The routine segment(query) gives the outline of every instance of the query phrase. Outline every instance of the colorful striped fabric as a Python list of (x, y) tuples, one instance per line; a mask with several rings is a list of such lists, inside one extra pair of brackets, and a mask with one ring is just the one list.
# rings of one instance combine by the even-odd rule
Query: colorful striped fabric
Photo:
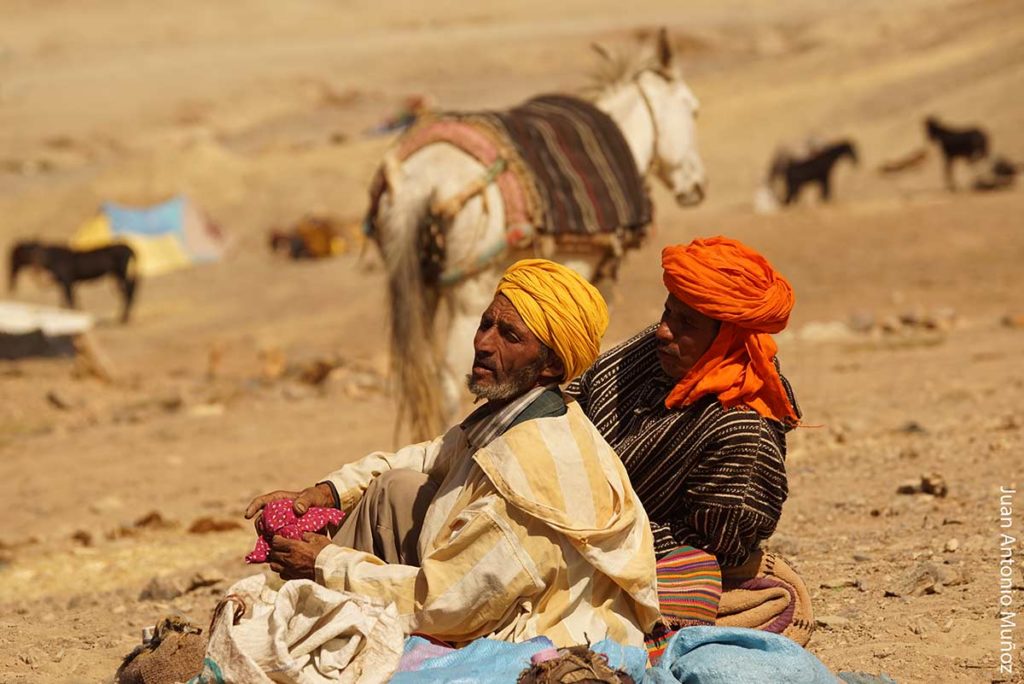
[(714, 556), (691, 546), (681, 546), (661, 558), (656, 565), (659, 603), (663, 626), (661, 633), (650, 636), (645, 641), (651, 663), (655, 662), (662, 654), (668, 641), (675, 632), (684, 627), (715, 624), (722, 591), (722, 579), (720, 567)]
[(617, 125), (609, 116), (588, 102), (565, 95), (547, 95), (534, 98), (511, 110), (491, 113), (492, 119), (499, 122), (533, 176), (544, 214), (538, 229), (541, 233), (555, 234), (568, 233), (581, 235), (643, 231), (651, 221), (651, 207), (644, 182), (627, 142)]

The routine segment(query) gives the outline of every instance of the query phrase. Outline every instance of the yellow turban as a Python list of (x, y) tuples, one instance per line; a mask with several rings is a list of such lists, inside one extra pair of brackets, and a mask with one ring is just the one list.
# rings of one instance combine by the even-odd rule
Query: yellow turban
[(598, 290), (572, 269), (545, 259), (524, 259), (508, 267), (495, 292), (506, 296), (532, 332), (559, 357), (565, 368), (565, 383), (580, 374), (593, 363), (600, 351), (600, 343), (608, 324), (608, 312), (606, 303)]

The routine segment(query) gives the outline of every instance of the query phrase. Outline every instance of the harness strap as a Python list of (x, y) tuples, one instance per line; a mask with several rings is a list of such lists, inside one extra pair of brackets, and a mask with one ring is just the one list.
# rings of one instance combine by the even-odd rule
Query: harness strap
[[(606, 278), (615, 279), (625, 247), (636, 246), (632, 239), (627, 246), (620, 235), (604, 234), (581, 236), (563, 235), (558, 237), (529, 235), (521, 227), (506, 226), (506, 238), (494, 243), (474, 258), (455, 267), (444, 270), (438, 277), (438, 284), (444, 287), (453, 285), (484, 270), (505, 253), (510, 246), (520, 246), (535, 240), (538, 253), (552, 253), (558, 248), (581, 252), (597, 249), (604, 252), (597, 268), (598, 280)], [(443, 200), (431, 200), (429, 213), (435, 225), (452, 221), (471, 199), (480, 194), (503, 173), (508, 169), (508, 160), (500, 156), (483, 174), (469, 183), (459, 192)], [(633, 80), (648, 113), (653, 130), (652, 150), (647, 168), (643, 174), (646, 179), (656, 167), (666, 168), (658, 161), (656, 152), (659, 129), (653, 106), (645, 90), (638, 80)], [(394, 192), (400, 175), (400, 163), (393, 151), (385, 155), (383, 173), (386, 186)], [(368, 217), (362, 229), (366, 232), (371, 228)]]
[[(505, 158), (498, 158), (481, 176), (471, 182), (459, 192), (443, 201), (432, 201), (430, 208), (430, 215), (439, 221), (450, 222), (462, 210), (467, 202), (482, 192), (506, 170), (508, 165)], [(493, 244), (470, 261), (445, 270), (439, 275), (438, 282), (443, 287), (454, 285), (463, 279), (481, 272), (507, 251), (508, 240), (501, 240)]]
[(505, 253), (508, 244), (504, 241), (500, 241), (493, 244), (487, 249), (482, 252), (472, 261), (444, 271), (438, 279), (439, 284), (443, 287), (452, 286), (464, 279), (477, 274), (486, 269), (492, 263)]
[(633, 82), (638, 91), (650, 117), (653, 131), (652, 140), (652, 147), (650, 159), (647, 169), (644, 174), (645, 180), (652, 172), (663, 171), (663, 178), (672, 172), (682, 168), (683, 164), (676, 162), (668, 163), (658, 157), (657, 150), (657, 142), (660, 136), (660, 132), (656, 115), (652, 104), (648, 95), (639, 81), (639, 76), (645, 72), (640, 72)]
[(393, 147), (386, 152), (383, 162), (383, 170), (385, 187), (393, 193), (397, 190), (400, 176), (401, 163)]
[(652, 140), (650, 156), (647, 167), (644, 172), (645, 179), (650, 175), (656, 163), (657, 157), (657, 143), (659, 136), (659, 128), (653, 106), (646, 92), (640, 83), (638, 74), (632, 83), (635, 85), (651, 121), (652, 129)]
[(486, 189), (508, 167), (505, 158), (499, 158), (489, 167), (483, 175), (471, 182), (459, 192), (443, 201), (435, 201), (431, 203), (430, 211), (435, 215), (449, 221), (458, 214), (469, 200)]

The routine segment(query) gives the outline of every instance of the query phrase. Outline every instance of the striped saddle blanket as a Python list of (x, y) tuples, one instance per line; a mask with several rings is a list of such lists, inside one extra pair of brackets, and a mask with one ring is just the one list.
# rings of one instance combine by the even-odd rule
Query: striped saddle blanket
[[(412, 127), (398, 142), (394, 152), (400, 162), (428, 144), (449, 143), (473, 156), (492, 172), (504, 200), (509, 243), (518, 247), (527, 244), (534, 233), (554, 235), (589, 235), (613, 232), (621, 237), (640, 238), (651, 221), (651, 206), (643, 179), (621, 132), (609, 116), (588, 102), (570, 96), (551, 95), (534, 98), (508, 111), (450, 113), (427, 119)], [(385, 184), (380, 172), (371, 188), (371, 220)]]

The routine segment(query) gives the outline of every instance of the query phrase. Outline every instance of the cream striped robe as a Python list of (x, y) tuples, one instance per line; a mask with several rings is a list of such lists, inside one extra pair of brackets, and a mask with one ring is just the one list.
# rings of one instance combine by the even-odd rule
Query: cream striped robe
[(329, 587), (397, 605), (407, 632), (419, 632), (459, 644), (484, 636), (518, 642), (543, 634), (560, 647), (610, 637), (623, 644), (643, 646), (643, 637), (658, 617), (654, 550), (649, 522), (618, 457), (574, 402), (564, 416), (536, 418), (517, 424), (482, 448), (473, 448), (458, 425), (434, 441), (408, 446), (395, 453), (374, 453), (327, 476), (337, 490), (343, 510), (351, 510), (373, 477), (391, 468), (411, 468), (428, 474), (442, 484), (424, 519), (419, 545), (421, 567), (388, 564), (370, 554), (335, 545), (323, 549), (316, 560), (317, 581)]

